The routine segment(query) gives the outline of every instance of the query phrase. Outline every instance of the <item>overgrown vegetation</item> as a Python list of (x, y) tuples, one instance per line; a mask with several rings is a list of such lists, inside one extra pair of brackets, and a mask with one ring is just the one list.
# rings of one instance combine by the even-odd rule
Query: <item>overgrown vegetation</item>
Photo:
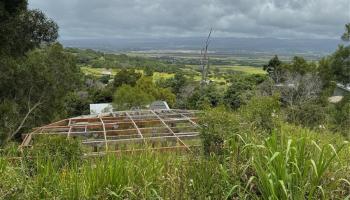
[[(267, 73), (240, 73), (215, 66), (209, 73), (210, 81), (200, 84), (197, 78), (199, 71), (191, 64), (199, 64), (197, 59), (177, 60), (169, 58), (148, 58), (99, 52), (91, 50), (65, 49), (57, 42), (57, 25), (39, 11), (28, 10), (26, 0), (0, 2), (0, 48), (0, 146), (0, 199), (269, 199), (350, 199), (350, 147), (347, 141), (350, 135), (350, 96), (345, 94), (338, 102), (329, 103), (328, 97), (332, 95), (336, 84), (348, 84), (350, 79), (350, 46), (340, 46), (336, 52), (318, 62), (310, 62), (301, 57), (295, 57), (289, 62), (281, 61), (276, 55), (263, 67)], [(172, 108), (204, 110), (199, 120), (203, 150), (195, 154), (145, 152), (90, 158), (85, 157), (80, 141), (57, 136), (51, 137), (45, 134), (35, 140), (32, 148), (18, 149), (21, 134), (33, 128), (64, 117), (89, 114), (89, 103), (109, 103), (113, 101), (117, 109), (145, 108), (152, 100), (166, 100)], [(230, 65), (230, 61), (215, 59), (210, 63)], [(349, 40), (349, 24), (346, 24), (346, 31), (342, 37), (345, 42)], [(93, 74), (96, 69), (108, 70), (105, 74), (97, 76)], [(80, 66), (90, 70), (91, 74), (80, 74)], [(154, 78), (157, 73), (163, 73), (161, 78)], [(28, 15), (34, 20), (28, 22)]]
[(211, 199), (338, 199), (349, 197), (350, 187), (349, 181), (350, 163), (348, 156), (350, 152), (350, 147), (341, 135), (337, 135), (327, 132), (317, 132), (282, 122), (276, 117), (272, 117), (273, 125), (271, 130), (262, 128), (245, 112), (250, 112), (251, 105), (246, 105), (239, 111), (234, 112), (226, 111), (222, 108), (208, 109), (201, 118), (204, 155), (192, 155), (180, 156), (175, 153), (159, 153), (147, 151), (143, 153), (113, 155), (97, 158), (76, 159), (81, 158), (79, 147), (75, 141), (68, 141), (64, 138), (50, 138), (44, 137), (37, 141), (29, 156), (16, 160), (10, 160), (10, 155), (0, 158), (0, 193), (4, 199), (15, 199), (19, 198), (42, 199), (62, 198), (67, 199)]

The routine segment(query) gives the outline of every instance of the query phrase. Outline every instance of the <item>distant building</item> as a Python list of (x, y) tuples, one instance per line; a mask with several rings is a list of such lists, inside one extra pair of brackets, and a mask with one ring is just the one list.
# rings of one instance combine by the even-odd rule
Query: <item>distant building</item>
[[(90, 104), (90, 114), (93, 115), (105, 113), (112, 113), (113, 111), (113, 107), (112, 103), (98, 103), (96, 104)], [(170, 108), (167, 103), (166, 101), (154, 101), (148, 106), (146, 107), (149, 108), (151, 110), (170, 110)], [(131, 110), (139, 110), (139, 108), (134, 108)]]
[(337, 83), (332, 96), (328, 98), (328, 101), (332, 103), (337, 103), (341, 101), (346, 94), (350, 94), (350, 84), (342, 85), (344, 84)]
[(170, 110), (170, 109), (166, 101), (155, 101), (150, 104), (150, 109), (153, 110)]
[(335, 88), (333, 96), (344, 96), (346, 94), (350, 93), (350, 84), (342, 85), (344, 84), (337, 83), (336, 86), (336, 88)]
[(90, 113), (91, 115), (105, 113), (113, 112), (113, 107), (111, 103), (100, 103), (96, 104), (90, 104)]
[(111, 76), (112, 74), (113, 73), (109, 70), (104, 70), (104, 72), (103, 70), (101, 74), (104, 75)]

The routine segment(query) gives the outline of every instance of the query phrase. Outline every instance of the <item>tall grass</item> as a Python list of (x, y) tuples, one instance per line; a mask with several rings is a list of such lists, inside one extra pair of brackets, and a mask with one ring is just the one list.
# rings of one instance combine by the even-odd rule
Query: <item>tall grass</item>
[[(82, 163), (71, 163), (62, 168), (58, 168), (59, 164), (55, 163), (59, 161), (36, 158), (33, 175), (27, 174), (27, 170), (16, 169), (10, 172), (20, 180), (9, 185), (4, 185), (7, 189), (15, 187), (22, 188), (14, 193), (5, 194), (4, 199), (15, 199), (19, 198), (40, 199), (53, 199), (57, 198), (64, 199), (211, 199), (220, 199), (229, 194), (230, 190), (234, 187), (233, 177), (230, 173), (217, 159), (213, 158), (203, 159), (190, 156), (188, 157), (181, 157), (170, 154), (162, 154), (151, 152), (147, 152), (140, 154), (128, 155), (117, 157), (113, 155), (105, 157), (86, 160)], [(9, 180), (9, 176), (5, 177), (1, 177)], [(31, 165), (22, 167), (34, 167)]]
[(344, 143), (337, 148), (330, 144), (320, 147), (317, 143), (308, 137), (305, 133), (298, 139), (284, 138), (278, 138), (276, 132), (265, 141), (263, 145), (256, 146), (256, 150), (254, 156), (254, 162), (253, 166), (256, 172), (259, 190), (264, 199), (331, 199), (331, 192), (334, 188), (330, 184), (325, 181), (327, 172), (335, 171), (333, 167), (342, 167), (337, 164), (338, 154), (342, 149), (346, 147), (347, 143)]
[[(239, 172), (232, 174), (240, 180), (235, 191), (241, 192), (240, 197), (250, 195), (249, 199), (253, 198), (274, 199), (341, 199), (347, 197), (350, 193), (349, 181), (350, 175), (350, 147), (341, 135), (337, 135), (325, 132), (317, 132), (284, 123), (276, 119), (270, 118), (271, 126), (262, 130), (263, 126), (256, 126), (255, 118), (250, 116), (244, 117), (227, 112), (219, 108), (211, 110), (204, 115), (203, 122), (213, 122), (213, 124), (206, 124), (203, 128), (205, 145), (214, 146), (222, 150), (218, 151), (215, 147), (211, 152), (229, 152), (229, 154), (224, 154), (224, 159), (229, 161), (227, 168)], [(271, 134), (265, 131), (271, 129)], [(214, 141), (220, 141), (219, 145)], [(254, 111), (260, 112), (257, 108)]]
[(213, 119), (214, 125), (209, 123), (203, 131), (217, 133), (216, 138), (222, 150), (218, 150), (215, 146), (211, 146), (214, 152), (206, 155), (179, 155), (175, 153), (159, 153), (148, 151), (141, 153), (116, 156), (110, 155), (104, 157), (90, 158), (82, 160), (78, 158), (79, 147), (75, 141), (62, 141), (58, 139), (49, 139), (55, 145), (46, 145), (47, 141), (37, 146), (19, 161), (10, 162), (7, 156), (0, 157), (0, 199), (270, 199), (339, 199), (350, 198), (350, 161), (349, 157), (350, 151), (349, 145), (343, 141), (343, 137), (325, 133), (318, 133), (286, 124), (282, 124), (269, 135), (265, 132), (243, 124), (237, 119), (224, 122), (225, 127), (221, 126), (221, 121), (238, 116), (225, 115)]

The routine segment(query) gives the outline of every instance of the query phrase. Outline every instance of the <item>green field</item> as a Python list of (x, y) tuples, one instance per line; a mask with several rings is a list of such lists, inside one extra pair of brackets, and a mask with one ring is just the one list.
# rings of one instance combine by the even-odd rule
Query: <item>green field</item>
[[(116, 69), (96, 68), (91, 67), (87, 66), (83, 66), (80, 68), (82, 72), (86, 75), (90, 75), (98, 77), (100, 77), (102, 76), (104, 72), (110, 71), (112, 73), (112, 77), (120, 71), (120, 69)], [(154, 72), (153, 74), (153, 78), (155, 81), (161, 79), (165, 79), (170, 78), (174, 76), (174, 74), (158, 72)], [(138, 72), (143, 74), (144, 73), (143, 70), (135, 70)]]
[(219, 69), (224, 70), (232, 70), (246, 73), (251, 74), (266, 74), (266, 73), (262, 68), (250, 66), (241, 66), (235, 65), (237, 66), (218, 66)]
[[(234, 71), (241, 72), (249, 74), (265, 74), (266, 72), (262, 70), (262, 68), (255, 67), (251, 66), (237, 66), (239, 65), (233, 66), (224, 65), (222, 66), (217, 66), (222, 74), (229, 73), (227, 72)], [(101, 68), (95, 68), (88, 66), (81, 66), (81, 71), (86, 75), (91, 75), (96, 77), (100, 77), (106, 72), (111, 72), (113, 77), (120, 69), (115, 68), (111, 69)], [(192, 74), (191, 78), (195, 81), (199, 81), (201, 80), (201, 76), (200, 72), (194, 70), (199, 67), (195, 65), (185, 65), (188, 67), (182, 70), (187, 73)], [(171, 78), (175, 75), (172, 73), (154, 72), (153, 75), (153, 80), (156, 81), (162, 79), (166, 79)], [(209, 78), (212, 81), (219, 83), (225, 83), (226, 81), (225, 77), (213, 75)], [(136, 71), (143, 74), (143, 70), (136, 70)]]

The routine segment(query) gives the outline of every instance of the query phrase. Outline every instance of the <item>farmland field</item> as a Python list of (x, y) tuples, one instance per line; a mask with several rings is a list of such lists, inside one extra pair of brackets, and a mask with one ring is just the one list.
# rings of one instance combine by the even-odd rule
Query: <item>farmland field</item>
[(226, 70), (230, 70), (242, 72), (250, 74), (266, 74), (266, 72), (260, 67), (245, 66), (241, 66), (235, 65), (237, 66), (218, 66), (219, 69)]
[[(230, 71), (240, 72), (250, 74), (265, 74), (266, 72), (261, 69), (261, 68), (249, 66), (216, 66), (224, 73)], [(104, 72), (111, 72), (112, 76), (113, 76), (121, 70), (119, 69), (94, 68), (89, 66), (83, 66), (82, 65), (81, 70), (85, 75), (90, 75), (98, 77), (102, 77)], [(166, 79), (174, 77), (174, 73), (157, 72), (153, 72), (153, 80), (156, 81), (162, 79)], [(189, 72), (194, 75), (192, 77), (194, 81), (200, 81), (201, 77), (200, 73), (192, 69), (196, 67), (199, 68), (196, 66), (187, 66), (190, 68), (186, 69), (183, 70)], [(222, 82), (226, 82), (225, 78), (216, 76), (215, 76), (208, 78), (211, 80), (219, 83)], [(144, 74), (143, 70), (135, 70), (138, 72)]]
[[(103, 76), (105, 72), (111, 72), (112, 77), (120, 71), (120, 69), (112, 68), (114, 69), (98, 68), (94, 68), (90, 66), (81, 66), (80, 68), (82, 72), (86, 75), (90, 75), (94, 76), (99, 77)], [(175, 75), (170, 73), (154, 72), (153, 74), (153, 78), (155, 81), (161, 79), (165, 79), (170, 78), (174, 76)], [(135, 70), (135, 71), (143, 74), (144, 73), (143, 70)]]

